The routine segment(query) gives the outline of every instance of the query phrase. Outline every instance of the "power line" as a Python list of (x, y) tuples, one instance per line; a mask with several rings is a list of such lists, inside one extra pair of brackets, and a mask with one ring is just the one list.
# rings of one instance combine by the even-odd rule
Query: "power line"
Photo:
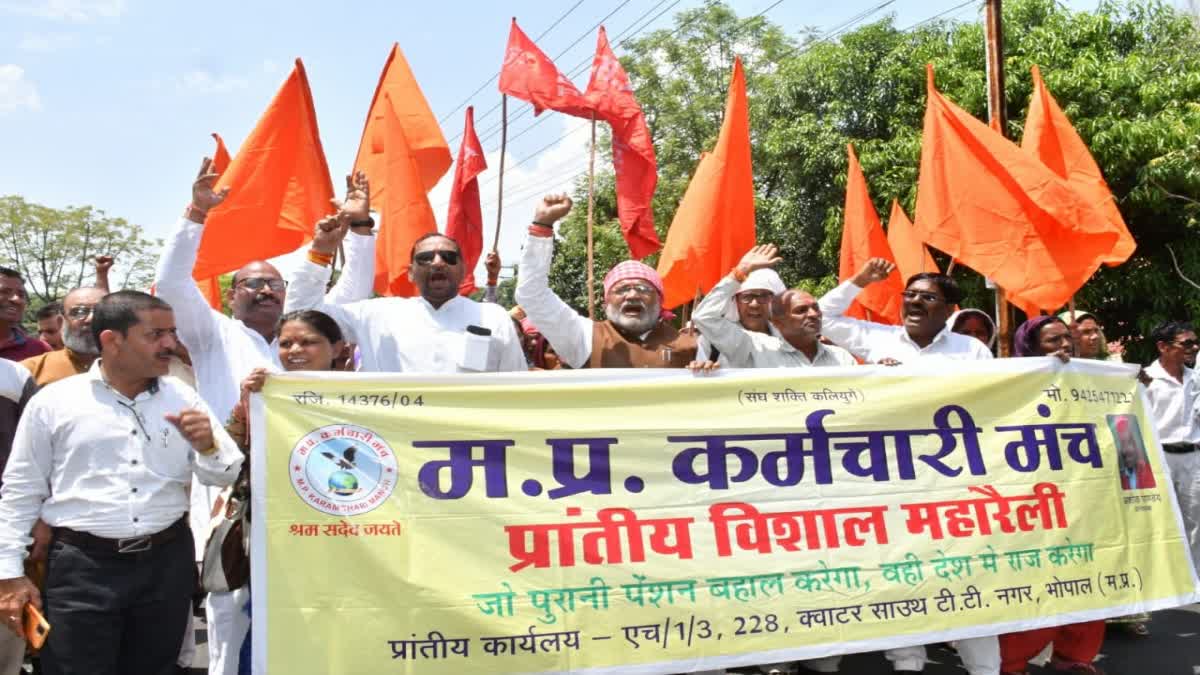
[(976, 4), (980, 4), (980, 0), (968, 0), (937, 14), (925, 19), (910, 26), (902, 30), (902, 32), (910, 32), (933, 22), (949, 14), (969, 5)]
[[(498, 79), (499, 75), (498, 72), (487, 80), (461, 102), (453, 109), (438, 119), (439, 124), (443, 123), (457, 112), (462, 109), (470, 102), (472, 98)], [(539, 40), (557, 26), (580, 6), (586, 0), (579, 0), (561, 15), (534, 40)]]

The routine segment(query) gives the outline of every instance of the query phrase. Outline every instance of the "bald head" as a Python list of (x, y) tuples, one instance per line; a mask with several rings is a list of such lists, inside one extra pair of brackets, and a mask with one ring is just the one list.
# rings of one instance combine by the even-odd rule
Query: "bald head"
[(278, 270), (272, 265), (264, 261), (254, 261), (242, 267), (234, 275), (227, 297), (233, 316), (249, 325), (273, 332), (273, 328), (282, 312), (285, 298), (286, 286)]
[(103, 289), (92, 287), (81, 287), (69, 291), (63, 301), (63, 342), (70, 349), (78, 354), (94, 355), (99, 353), (99, 349), (91, 330), (92, 310), (106, 294)]

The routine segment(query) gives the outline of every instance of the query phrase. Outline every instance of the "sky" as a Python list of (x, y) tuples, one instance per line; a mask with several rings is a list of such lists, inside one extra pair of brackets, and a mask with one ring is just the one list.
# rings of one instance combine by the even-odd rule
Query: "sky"
[[(595, 42), (595, 26), (603, 20), (618, 56), (621, 38), (668, 26), (676, 12), (702, 4), (702, 0), (544, 0), (404, 2), (364, 0), (350, 4), (309, 0), (187, 3), (140, 0), (0, 0), (0, 195), (15, 194), (46, 206), (91, 205), (140, 225), (152, 239), (166, 237), (190, 198), (190, 186), (203, 156), (212, 152), (211, 132), (219, 132), (234, 153), (299, 57), (304, 61), (313, 94), (322, 141), (338, 193), (355, 157), (365, 115), (384, 61), (394, 41), (401, 46), (456, 157), (465, 102), (476, 107), (476, 125), (490, 169), (480, 177), (485, 229), (494, 228), (499, 141), (496, 85), (487, 81), (498, 72), (512, 15), (534, 39), (560, 20), (537, 44), (564, 70), (583, 90)], [(524, 230), (537, 198), (548, 192), (568, 190), (587, 164), (588, 122), (550, 112), (535, 120), (523, 102), (511, 101), (500, 254), (506, 266), (517, 260)], [(764, 15), (794, 35), (806, 26), (825, 31), (879, 5), (882, 0), (731, 0), (739, 16)], [(895, 0), (867, 21), (891, 14), (905, 27), (961, 4), (963, 0)], [(439, 224), (445, 217), (451, 168), (429, 197)], [(979, 4), (970, 4), (945, 15), (966, 22), (979, 16)], [(1066, 6), (1090, 10), (1098, 0), (1069, 0)]]

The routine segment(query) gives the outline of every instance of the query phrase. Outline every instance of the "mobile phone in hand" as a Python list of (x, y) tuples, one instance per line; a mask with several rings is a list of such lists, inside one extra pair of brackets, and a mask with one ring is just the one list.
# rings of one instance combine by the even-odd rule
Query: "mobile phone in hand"
[(34, 649), (41, 649), (51, 628), (50, 624), (46, 620), (40, 611), (31, 603), (27, 603), (24, 608), (24, 630), (25, 638)]

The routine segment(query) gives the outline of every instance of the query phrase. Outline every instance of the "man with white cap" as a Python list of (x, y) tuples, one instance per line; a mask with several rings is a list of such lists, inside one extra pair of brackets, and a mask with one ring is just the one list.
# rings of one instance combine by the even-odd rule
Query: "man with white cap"
[(696, 358), (697, 346), (695, 338), (679, 332), (666, 320), (672, 315), (662, 309), (662, 281), (655, 270), (638, 261), (625, 261), (613, 267), (603, 280), (606, 321), (593, 321), (581, 316), (549, 288), (548, 277), (553, 249), (553, 223), (567, 215), (572, 205), (571, 199), (564, 194), (547, 196), (537, 208), (519, 267), (516, 300), (524, 309), (529, 319), (554, 347), (562, 361), (573, 368), (685, 368)]
[[(730, 297), (726, 299), (721, 318), (748, 332), (778, 337), (778, 332), (770, 322), (774, 298), (788, 290), (774, 268), (762, 267), (749, 272)], [(702, 330), (698, 343), (698, 359), (716, 361), (723, 367), (741, 368), (754, 367), (743, 356), (733, 357), (724, 349), (715, 345)], [(723, 309), (710, 305), (709, 310)], [(716, 292), (715, 287), (709, 296)], [(712, 313), (714, 320), (718, 315)]]

